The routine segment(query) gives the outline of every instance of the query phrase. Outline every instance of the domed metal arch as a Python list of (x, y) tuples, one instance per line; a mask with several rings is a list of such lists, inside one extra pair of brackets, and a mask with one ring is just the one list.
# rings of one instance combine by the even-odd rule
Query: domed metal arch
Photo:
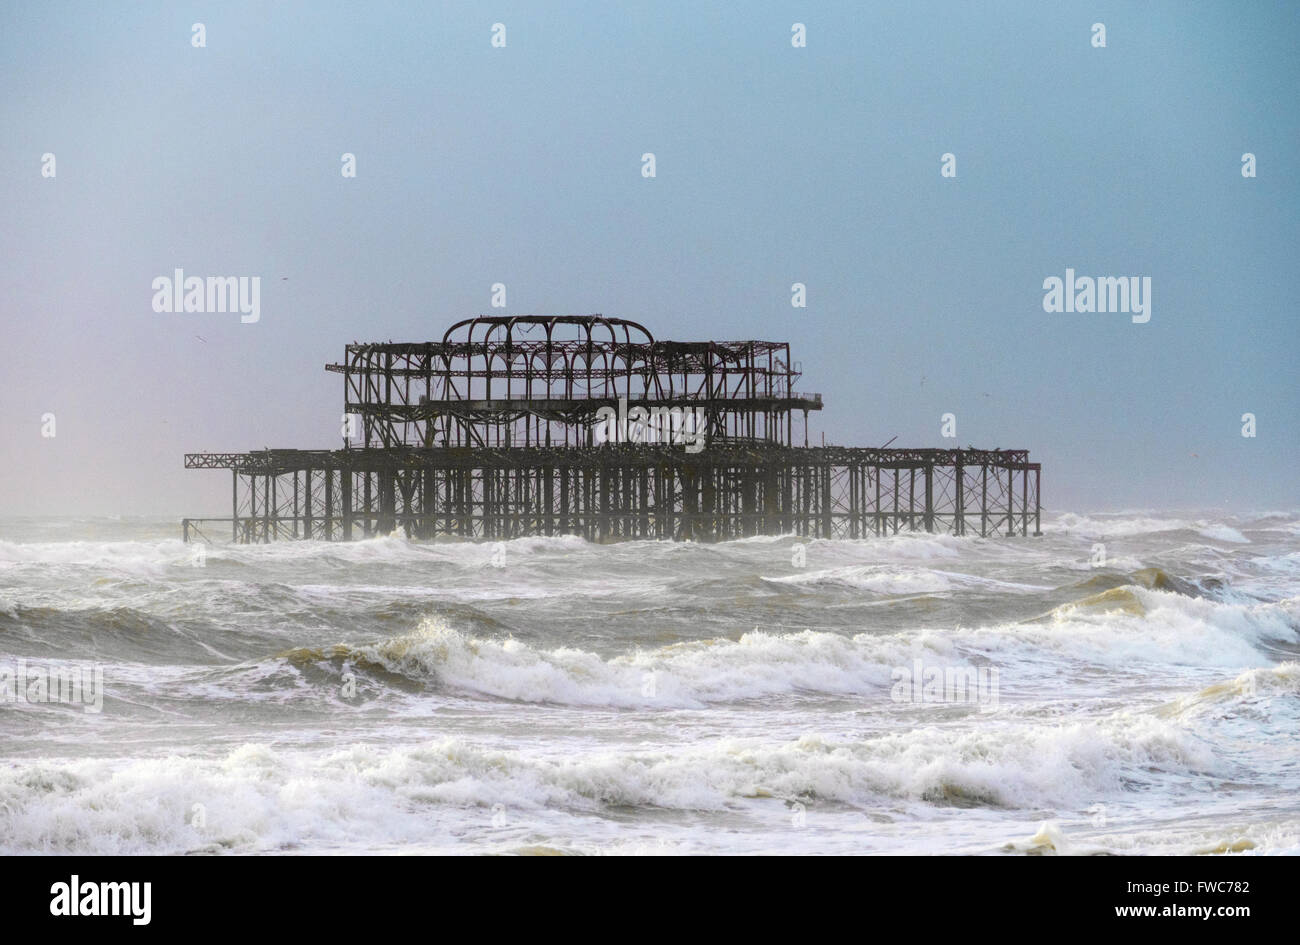
[[(506, 327), (508, 340), (512, 339), (514, 326), (521, 323), (546, 326), (547, 339), (552, 340), (555, 326), (560, 325), (573, 325), (586, 327), (587, 340), (592, 341), (592, 328), (598, 326), (606, 328), (610, 333), (609, 343), (619, 345), (618, 328), (623, 330), (622, 344), (655, 345), (655, 340), (649, 329), (637, 322), (616, 317), (609, 317), (599, 314), (585, 315), (545, 316), (530, 315), (498, 316), (479, 315), (456, 322), (445, 331), (442, 341), (444, 345), (473, 342), (473, 334), (476, 326)], [(461, 341), (453, 341), (453, 335), (462, 328), (466, 328), (466, 337)], [(645, 337), (635, 340), (631, 337), (634, 330)]]

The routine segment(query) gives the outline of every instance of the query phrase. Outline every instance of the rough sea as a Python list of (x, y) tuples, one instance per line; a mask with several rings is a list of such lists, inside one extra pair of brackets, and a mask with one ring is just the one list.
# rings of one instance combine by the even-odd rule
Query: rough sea
[(1042, 538), (966, 538), (920, 534), (856, 541), (804, 541), (790, 535), (706, 545), (647, 541), (599, 546), (570, 536), (478, 544), (379, 538), (347, 544), (183, 545), (176, 520), (0, 520), (0, 853), (393, 853), (1268, 854), (1300, 852), (1300, 512), (1249, 515), (1139, 512), (1048, 516)]

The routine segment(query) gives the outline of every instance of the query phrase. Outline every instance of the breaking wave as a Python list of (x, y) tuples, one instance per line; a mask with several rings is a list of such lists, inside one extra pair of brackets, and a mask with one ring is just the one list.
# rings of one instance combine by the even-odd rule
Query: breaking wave
[(781, 634), (755, 630), (738, 636), (687, 642), (608, 657), (576, 647), (538, 648), (517, 640), (468, 636), (437, 618), (425, 619), (414, 631), (374, 643), (288, 650), (280, 657), (294, 665), (321, 663), (335, 667), (375, 668), (444, 689), (515, 701), (618, 708), (690, 708), (790, 694), (878, 695), (889, 690), (893, 668), (909, 666), (914, 659), (1008, 663), (1028, 682), (1053, 672), (1061, 654), (1102, 667), (1131, 669), (1135, 663), (1197, 663), (1231, 668), (1254, 663), (1284, 644), (1295, 645), (1300, 624), (1300, 599), (1253, 605), (1229, 604), (1126, 585), (1059, 607), (1044, 619), (1015, 625), (924, 632), (844, 634), (810, 630)]
[(1216, 763), (1206, 746), (1178, 724), (1147, 715), (1120, 713), (1102, 721), (1049, 728), (1012, 722), (960, 734), (929, 726), (864, 740), (809, 735), (783, 743), (728, 739), (687, 746), (550, 755), (544, 751), (488, 748), (455, 737), (401, 748), (357, 745), (323, 753), (303, 753), (253, 743), (217, 757), (45, 763), (0, 771), (0, 849), (7, 853), (80, 851), (101, 853), (254, 851), (329, 844), (361, 831), (375, 843), (433, 841), (442, 829), (441, 808), (509, 809), (516, 818), (597, 815), (621, 808), (669, 811), (736, 811), (754, 816), (780, 815), (791, 804), (869, 809), (907, 803), (928, 807), (1036, 808), (1045, 805), (1077, 806), (1139, 790), (1162, 775), (1210, 771)]

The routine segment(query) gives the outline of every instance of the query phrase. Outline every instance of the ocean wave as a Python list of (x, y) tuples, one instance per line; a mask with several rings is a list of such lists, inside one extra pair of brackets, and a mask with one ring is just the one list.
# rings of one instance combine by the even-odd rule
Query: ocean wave
[(904, 664), (928, 649), (910, 644), (901, 637), (848, 636), (811, 630), (792, 634), (746, 633), (738, 639), (712, 639), (635, 652), (606, 659), (592, 652), (570, 647), (538, 649), (517, 640), (470, 637), (450, 627), (443, 619), (429, 618), (411, 633), (375, 643), (288, 650), (280, 656), (291, 663), (318, 662), (373, 667), (454, 690), (515, 701), (618, 708), (699, 708), (712, 703), (740, 701), (787, 693), (861, 694), (888, 690), (893, 666)]
[(217, 626), (193, 617), (180, 621), (156, 615), (133, 607), (117, 605), (63, 608), (38, 606), (11, 605), (0, 609), (0, 644), (5, 657), (61, 657), (90, 660), (112, 659), (170, 663), (176, 661), (214, 662), (228, 657), (207, 641), (221, 635)]
[(192, 566), (195, 546), (187, 545), (178, 538), (170, 540), (32, 542), (28, 543), (0, 540), (0, 570), (31, 566), (45, 568), (72, 567), (97, 569), (126, 575), (161, 575), (171, 568)]
[(1199, 534), (1213, 540), (1237, 544), (1247, 544), (1251, 543), (1249, 538), (1245, 537), (1238, 529), (1222, 524), (1215, 524), (1196, 529)]
[(1185, 717), (1206, 711), (1218, 711), (1228, 707), (1251, 705), (1267, 706), (1274, 700), (1281, 699), (1293, 704), (1296, 696), (1300, 696), (1300, 662), (1288, 661), (1274, 667), (1252, 668), (1232, 678), (1207, 687), (1193, 694), (1179, 698), (1158, 710), (1163, 717)]
[(342, 842), (359, 833), (372, 843), (425, 841), (444, 832), (447, 809), (505, 809), (554, 822), (556, 810), (573, 817), (611, 815), (620, 810), (779, 812), (793, 804), (868, 809), (905, 803), (927, 807), (981, 807), (1024, 810), (1056, 805), (1071, 809), (1134, 791), (1162, 776), (1211, 772), (1217, 763), (1202, 742), (1175, 723), (1140, 714), (1119, 713), (1100, 722), (1046, 727), (1006, 723), (958, 733), (930, 726), (864, 740), (808, 735), (789, 742), (730, 739), (679, 747), (545, 752), (486, 747), (453, 737), (407, 747), (356, 746), (317, 754), (250, 744), (217, 758), (173, 757), (149, 760), (41, 762), (0, 770), (0, 847), (5, 853), (74, 851), (104, 853), (271, 850)]
[(1087, 515), (1067, 512), (1050, 519), (1044, 524), (1044, 530), (1049, 534), (1056, 533), (1091, 538), (1120, 538), (1163, 533), (1190, 529), (1193, 525), (1189, 520), (1155, 516), (1096, 513), (1092, 515)]
[(1097, 513), (1090, 515), (1062, 513), (1047, 521), (1043, 530), (1050, 534), (1059, 534), (1100, 539), (1123, 539), (1177, 532), (1189, 532), (1211, 540), (1236, 544), (1249, 544), (1250, 540), (1235, 526), (1219, 520), (1200, 518), (1179, 518), (1141, 514)]
[[(1012, 837), (1021, 852), (1277, 852), (1299, 848), (1300, 809), (1288, 792), (1300, 722), (1300, 524), (1294, 511), (1256, 519), (1209, 511), (1133, 511), (1049, 519), (1043, 538), (1007, 540), (919, 533), (857, 540), (810, 540), (787, 534), (720, 543), (644, 542), (598, 545), (570, 536), (501, 542), (373, 540), (206, 547), (201, 568), (171, 529), (115, 530), (6, 528), (0, 550), (0, 663), (90, 659), (103, 665), (106, 696), (101, 714), (61, 705), (25, 704), (0, 713), (8, 763), (0, 767), (0, 853), (455, 851), (995, 852)], [(894, 701), (895, 672), (924, 667), (998, 669), (998, 697), (958, 704)], [(1111, 826), (1091, 823), (1088, 808), (1105, 804)], [(1095, 542), (1105, 542), (1107, 566), (1092, 567)]]
[(105, 541), (16, 542), (0, 539), (0, 569), (32, 565), (81, 571), (89, 569), (122, 575), (156, 577), (173, 575), (176, 568), (193, 569), (200, 553), (203, 567), (241, 569), (286, 565), (305, 566), (330, 574), (356, 566), (411, 565), (426, 570), (443, 565), (449, 572), (481, 570), (492, 566), (500, 544), (508, 556), (531, 557), (550, 553), (567, 554), (600, 548), (578, 536), (531, 537), (492, 542), (441, 539), (434, 541), (410, 540), (398, 534), (346, 542), (306, 541), (283, 541), (267, 544), (185, 543), (180, 539)]
[(842, 587), (885, 595), (945, 594), (959, 590), (1004, 591), (1014, 593), (1035, 593), (1049, 589), (1044, 586), (1012, 582), (976, 575), (930, 568), (902, 567), (891, 565), (856, 565), (851, 566), (809, 571), (788, 576), (765, 577), (761, 580), (771, 584), (807, 587)]
[(541, 648), (518, 640), (471, 636), (452, 628), (443, 618), (427, 618), (411, 632), (373, 643), (287, 650), (279, 658), (294, 664), (323, 663), (341, 672), (345, 664), (374, 668), (456, 692), (514, 701), (617, 708), (690, 708), (783, 695), (810, 694), (876, 696), (887, 694), (896, 667), (908, 667), (917, 659), (960, 665), (987, 663), (1000, 668), (1009, 680), (1030, 687), (1060, 673), (1060, 659), (1130, 672), (1137, 665), (1175, 664), (1230, 668), (1255, 664), (1284, 645), (1295, 646), (1300, 619), (1300, 597), (1277, 603), (1231, 604), (1127, 585), (1057, 608), (1044, 618), (1016, 624), (889, 633), (765, 632), (757, 629), (737, 637), (685, 642), (608, 657), (574, 647)]

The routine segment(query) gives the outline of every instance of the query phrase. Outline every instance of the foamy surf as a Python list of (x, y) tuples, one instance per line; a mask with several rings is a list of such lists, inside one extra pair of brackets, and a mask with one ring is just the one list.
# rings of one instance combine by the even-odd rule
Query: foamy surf
[(413, 839), (437, 837), (429, 828), (467, 808), (485, 822), (496, 806), (528, 819), (541, 816), (600, 817), (620, 809), (730, 812), (760, 820), (796, 805), (838, 816), (854, 811), (977, 807), (1026, 809), (1051, 804), (1073, 807), (1122, 792), (1135, 778), (1149, 784), (1160, 770), (1184, 773), (1213, 764), (1208, 752), (1177, 726), (1152, 718), (1133, 717), (1043, 731), (1024, 723), (1007, 723), (957, 737), (933, 727), (866, 740), (807, 735), (786, 744), (739, 738), (628, 751), (574, 743), (559, 752), (538, 746), (486, 747), (458, 738), (404, 747), (354, 746), (320, 752), (286, 751), (267, 744), (248, 744), (222, 755), (130, 761), (46, 762), (0, 772), (0, 818), (5, 852), (187, 852), (214, 846), (248, 852), (336, 842), (351, 828), (386, 843), (414, 830)]
[(1044, 537), (1026, 542), (924, 534), (839, 542), (772, 536), (717, 545), (659, 542), (598, 546), (570, 537), (481, 544), (382, 537), (349, 544), (310, 542), (211, 547), (198, 565), (169, 523), (25, 523), (0, 531), (0, 697), (15, 674), (101, 669), (105, 688), (101, 712), (15, 694), (0, 716), (9, 764), (0, 770), (0, 852), (180, 853), (481, 851), (506, 853), (895, 852), (1073, 855), (1106, 853), (1271, 854), (1300, 850), (1300, 808), (1293, 786), (1300, 651), (1300, 530), (1293, 512), (1247, 517), (1142, 512), (1048, 517)]

